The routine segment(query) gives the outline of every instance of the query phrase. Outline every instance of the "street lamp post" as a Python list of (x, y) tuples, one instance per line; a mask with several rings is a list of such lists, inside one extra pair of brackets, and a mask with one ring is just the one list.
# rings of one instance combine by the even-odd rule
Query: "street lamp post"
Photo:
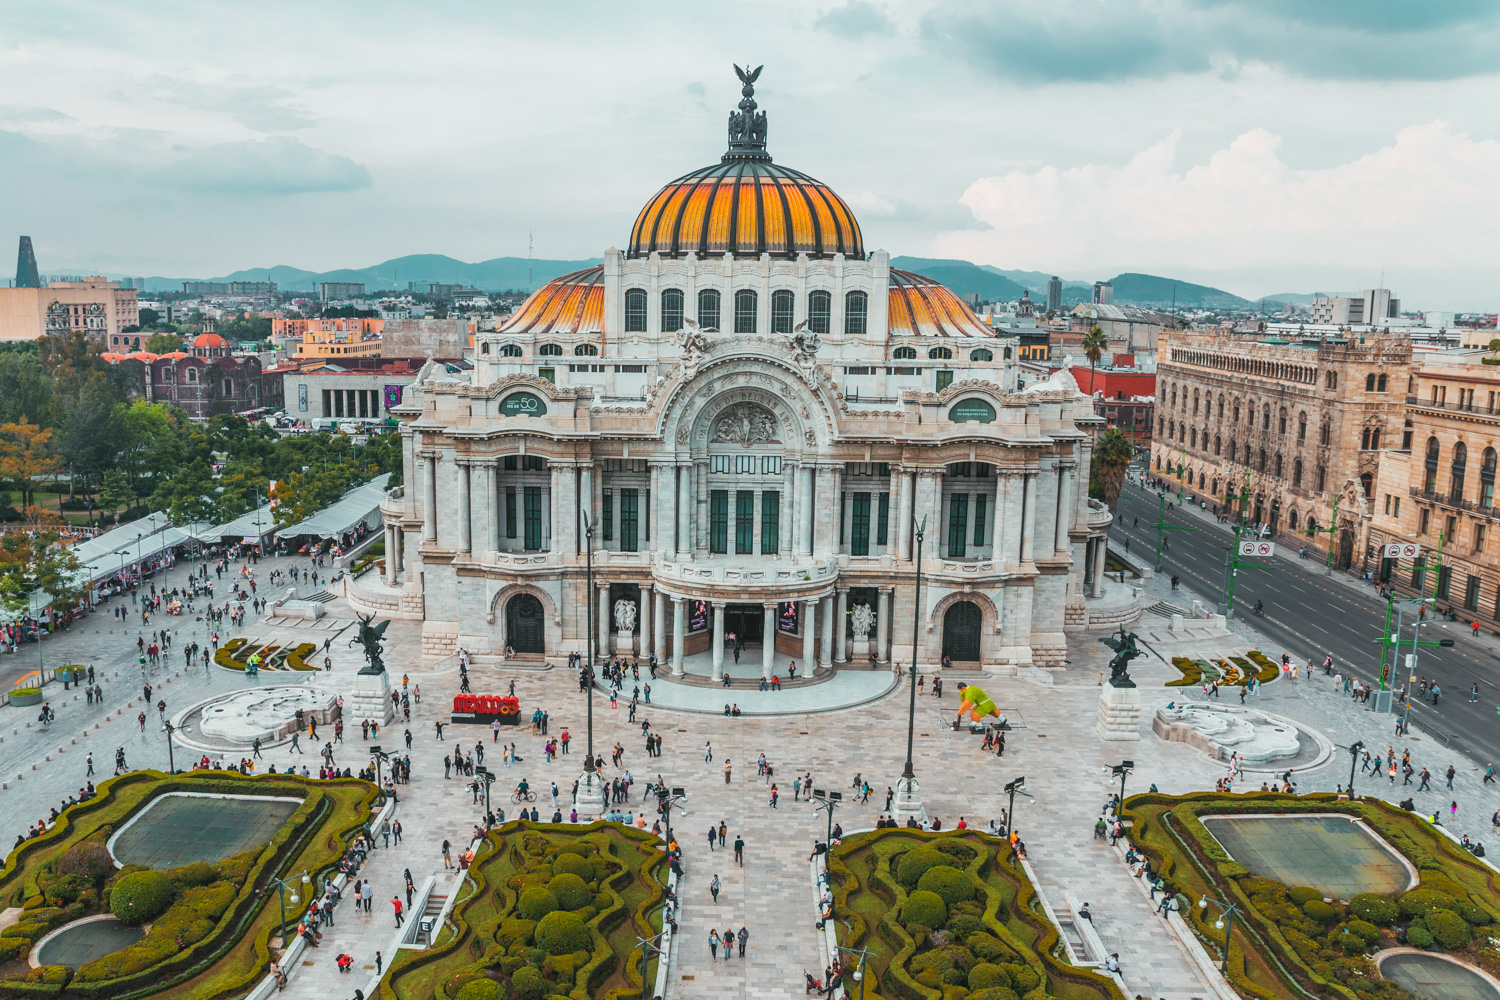
[(381, 789), (383, 785), (381, 776), (382, 772), (381, 766), (382, 762), (389, 759), (389, 753), (384, 751), (382, 747), (378, 745), (373, 745), (369, 747), (369, 752), (377, 765), (377, 781), (376, 779), (377, 790)]
[(665, 821), (664, 837), (667, 843), (671, 844), (671, 808), (686, 798), (685, 788), (677, 785), (669, 789), (663, 788), (657, 788), (658, 803)]
[(311, 878), (305, 871), (299, 876), (292, 876), (286, 879), (271, 879), (271, 883), (277, 888), (281, 914), (281, 921), (277, 929), (284, 934), (284, 930), (287, 923), (286, 912), (286, 897), (289, 891), (290, 901), (294, 904), (300, 903), (294, 885), (290, 884), (295, 880), (299, 880), (303, 885), (311, 885)]
[(595, 600), (592, 566), (592, 542), (594, 528), (587, 511), (582, 511), (586, 558), (586, 632), (584, 672), (587, 704), (586, 749), (585, 770), (579, 781), (577, 804), (586, 815), (602, 816), (604, 812), (604, 797), (602, 780), (597, 772), (593, 747), (593, 701), (595, 650), (595, 632), (593, 611)]
[(632, 953), (637, 949), (641, 950), (640, 974), (641, 978), (641, 997), (654, 995), (654, 991), (648, 992), (646, 981), (647, 973), (649, 969), (650, 951), (654, 948), (660, 956), (661, 949), (658, 943), (663, 936), (669, 933), (669, 929), (665, 928), (660, 932), (648, 938), (637, 935), (637, 944), (631, 949)]
[(863, 971), (867, 959), (876, 953), (866, 948), (857, 949), (839, 945), (839, 951), (859, 956), (856, 968), (852, 974), (854, 980), (860, 984), (859, 991), (859, 1000), (864, 1000), (864, 985), (865, 975)]
[(482, 766), (476, 766), (475, 771), (476, 778), (483, 782), (486, 810), (486, 824), (488, 825), (492, 812), (491, 807), (490, 788), (496, 777), (494, 772)]
[(841, 803), (843, 797), (841, 792), (829, 791), (822, 789), (816, 789), (812, 792), (815, 808), (821, 809), (827, 813), (827, 836), (825, 841), (831, 851), (832, 843), (833, 813)]
[(896, 784), (896, 796), (893, 816), (926, 820), (926, 813), (920, 798), (920, 786), (915, 777), (913, 761), (915, 704), (921, 619), (921, 604), (920, 600), (922, 553), (927, 518), (925, 514), (920, 524), (915, 526), (915, 593), (913, 607), (912, 661), (910, 667), (908, 734), (907, 752), (903, 774)]
[(1223, 958), (1220, 972), (1227, 975), (1233, 921), (1236, 914), (1241, 912), (1239, 907), (1234, 904), (1221, 901), (1204, 896), (1199, 901), (1199, 910), (1206, 910), (1210, 903), (1219, 907), (1223, 915), (1214, 923), (1215, 929), (1223, 929), (1225, 933), (1225, 938)]
[(1360, 754), (1364, 748), (1364, 743), (1361, 741), (1357, 741), (1345, 749), (1350, 752), (1351, 758), (1351, 763), (1350, 778), (1348, 787), (1349, 799), (1352, 803), (1355, 797), (1354, 788), (1354, 784), (1357, 762)]
[(1133, 771), (1134, 763), (1132, 760), (1125, 760), (1111, 768), (1113, 775), (1118, 777), (1120, 781), (1119, 803), (1122, 808), (1125, 795), (1125, 784), (1126, 776)]
[(1007, 834), (1014, 833), (1014, 803), (1017, 792), (1035, 800), (1025, 788), (1025, 777), (1021, 776), (1004, 785), (1004, 791), (1008, 794), (1009, 802), (1006, 817)]
[(177, 729), (170, 721), (162, 719), (163, 730), (167, 735), (167, 747), (169, 754), (169, 774), (175, 774), (175, 764), (173, 756), (173, 735)]

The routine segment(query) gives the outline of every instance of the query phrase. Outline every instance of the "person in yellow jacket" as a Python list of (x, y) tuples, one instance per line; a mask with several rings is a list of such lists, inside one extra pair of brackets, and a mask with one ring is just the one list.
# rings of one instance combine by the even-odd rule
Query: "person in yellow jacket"
[(961, 700), (955, 725), (961, 723), (964, 714), (967, 710), (970, 720), (977, 723), (989, 715), (999, 716), (998, 709), (986, 692), (974, 685), (959, 683), (958, 688)]

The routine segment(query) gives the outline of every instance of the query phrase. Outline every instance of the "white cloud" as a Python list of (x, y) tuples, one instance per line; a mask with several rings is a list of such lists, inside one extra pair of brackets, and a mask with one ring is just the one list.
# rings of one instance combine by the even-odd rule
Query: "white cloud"
[(371, 187), (371, 178), (365, 167), (346, 157), (310, 147), (292, 137), (274, 136), (263, 140), (225, 143), (204, 147), (159, 172), (157, 176), (169, 185), (192, 191), (222, 193), (275, 194), (358, 190)]
[(1402, 260), (1430, 267), (1468, 267), (1491, 254), (1500, 219), (1500, 200), (1493, 196), (1493, 178), (1500, 173), (1500, 142), (1475, 140), (1440, 121), (1401, 129), (1391, 145), (1325, 169), (1293, 169), (1282, 159), (1282, 139), (1263, 129), (1249, 130), (1199, 164), (1180, 172), (1175, 166), (1178, 132), (1148, 147), (1122, 165), (1102, 164), (1012, 172), (975, 181), (960, 199), (989, 230), (944, 233), (933, 246), (942, 255), (989, 261), (1045, 261), (1054, 268), (1156, 270), (1171, 268), (1229, 271), (1256, 268), (1270, 262), (1315, 270), (1337, 261), (1342, 266), (1373, 268)]

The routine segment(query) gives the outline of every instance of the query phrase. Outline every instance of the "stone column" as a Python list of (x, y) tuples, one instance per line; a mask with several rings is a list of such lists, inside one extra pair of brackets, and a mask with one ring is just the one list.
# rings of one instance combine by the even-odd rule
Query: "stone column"
[(803, 648), (802, 657), (804, 674), (811, 678), (816, 668), (815, 648), (816, 626), (816, 614), (817, 602), (813, 600), (803, 600), (802, 605), (802, 612), (800, 618), (803, 636)]
[[(561, 487), (560, 482), (561, 466), (550, 466), (549, 484), (547, 488), (548, 520), (546, 527), (545, 551), (558, 552), (559, 530), (563, 516), (563, 508), (561, 502)], [(518, 519), (518, 532), (524, 540), (525, 531), (524, 522), (524, 487), (518, 486), (516, 492), (523, 505), (523, 514)]]
[(1094, 588), (1092, 596), (1099, 597), (1103, 591), (1102, 585), (1104, 577), (1107, 548), (1107, 538), (1100, 538), (1095, 540), (1094, 567), (1093, 582)]
[(849, 662), (847, 631), (847, 613), (848, 593), (847, 589), (839, 588), (837, 592), (837, 606), (834, 618), (834, 637), (836, 645), (836, 662), (843, 664)]
[(891, 634), (891, 610), (892, 604), (890, 588), (881, 587), (878, 593), (876, 631), (876, 648), (877, 660), (882, 663), (889, 662), (890, 657), (889, 652), (888, 638)]
[(684, 598), (678, 597), (673, 597), (673, 643), (671, 663), (671, 671), (673, 675), (679, 677), (684, 674), (683, 660), (686, 629), (686, 602)]
[(775, 642), (777, 622), (777, 615), (779, 606), (778, 602), (766, 602), (763, 606), (763, 668), (762, 673), (763, 679), (769, 680), (775, 671)]
[(823, 620), (821, 624), (822, 632), (819, 655), (819, 662), (820, 666), (831, 669), (833, 665), (833, 642), (835, 599), (830, 595), (822, 600), (821, 604), (823, 615)]
[(1069, 465), (1059, 465), (1058, 478), (1058, 502), (1055, 532), (1054, 552), (1063, 557), (1068, 551), (1068, 531), (1071, 525), (1071, 488), (1073, 476), (1073, 467)]
[(909, 470), (903, 468), (900, 472), (897, 512), (897, 522), (894, 526), (898, 542), (898, 557), (902, 562), (912, 559), (912, 501), (912, 476)]
[(592, 505), (592, 470), (590, 466), (584, 465), (579, 468), (578, 481), (578, 494), (576, 498), (576, 513), (567, 514), (576, 525), (577, 536), (576, 552), (582, 556), (588, 543), (585, 533), (585, 516), (594, 530), (596, 539), (602, 540), (602, 528), (597, 522), (598, 508)]
[(679, 558), (688, 558), (693, 550), (692, 533), (693, 493), (692, 466), (686, 464), (678, 467), (678, 482), (676, 512), (677, 523), (676, 551)]
[(498, 476), (496, 464), (492, 461), (484, 466), (484, 476), (486, 496), (486, 506), (488, 521), (488, 533), (487, 548), (490, 553), (499, 553), (501, 546), (501, 520), (497, 478)]
[(724, 642), (725, 628), (725, 610), (726, 604), (722, 602), (711, 602), (713, 623), (712, 628), (712, 677), (715, 682), (721, 682), (723, 675)]
[(639, 638), (639, 653), (643, 658), (648, 655), (653, 634), (653, 615), (652, 586), (648, 584), (640, 587), (639, 610), (636, 634)]
[(1093, 560), (1095, 540), (1091, 538), (1085, 542), (1085, 547), (1083, 581), (1087, 596), (1095, 596), (1093, 585), (1094, 579), (1094, 560)]
[(795, 547), (795, 540), (793, 536), (795, 522), (794, 501), (794, 492), (795, 472), (790, 466), (783, 467), (781, 505), (778, 523), (779, 540), (778, 555), (782, 557), (790, 557)]
[(706, 555), (710, 541), (709, 518), (708, 464), (706, 460), (694, 462), (693, 469), (693, 501), (694, 513), (693, 517), (694, 535), (693, 550)]
[(387, 525), (384, 530), (385, 552), (385, 563), (384, 570), (385, 582), (387, 586), (394, 586), (396, 581), (396, 545), (397, 531), (393, 526)]
[(609, 584), (596, 584), (599, 591), (597, 601), (598, 608), (596, 622), (598, 630), (599, 655), (603, 658), (607, 658), (611, 654), (610, 643), (612, 628)]
[(458, 470), (459, 550), (464, 553), (470, 553), (472, 549), (472, 503), (471, 490), (472, 484), (471, 467), (467, 461), (456, 462)]
[(832, 479), (831, 468), (820, 467), (813, 471), (812, 518), (809, 528), (810, 534), (810, 552), (815, 555), (836, 552), (836, 546), (831, 544), (837, 532), (837, 525), (833, 515), (831, 483)]
[(652, 651), (657, 657), (659, 663), (665, 660), (668, 654), (665, 638), (665, 613), (666, 595), (659, 589), (654, 592), (654, 607), (653, 620)]
[(434, 543), (437, 537), (436, 496), (437, 454), (425, 454), (422, 459), (423, 519), (423, 543)]
[(653, 539), (654, 549), (669, 558), (675, 553), (675, 541), (677, 510), (677, 491), (675, 467), (671, 465), (658, 465), (653, 467), (655, 478), (653, 497), (655, 504), (656, 529)]
[(1034, 559), (1034, 549), (1036, 497), (1037, 486), (1035, 473), (1028, 472), (1022, 477), (1023, 503), (1022, 508), (1020, 558), (1023, 563), (1032, 563)]
[(1003, 470), (1000, 475), (996, 514), (998, 558), (1005, 571), (1013, 571), (1020, 562), (1020, 552), (1022, 524), (1022, 504), (1020, 494), (1022, 481), (1021, 474)]
[(816, 515), (813, 489), (814, 471), (811, 467), (803, 466), (800, 471), (798, 514), (799, 523), (798, 528), (799, 555), (810, 556), (813, 550), (813, 526)]

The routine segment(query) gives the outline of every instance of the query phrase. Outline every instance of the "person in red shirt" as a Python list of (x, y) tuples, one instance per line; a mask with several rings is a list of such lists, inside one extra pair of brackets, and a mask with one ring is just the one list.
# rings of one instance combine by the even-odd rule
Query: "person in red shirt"
[(392, 902), (396, 926), (400, 928), (403, 924), (403, 904), (399, 897), (393, 895)]

